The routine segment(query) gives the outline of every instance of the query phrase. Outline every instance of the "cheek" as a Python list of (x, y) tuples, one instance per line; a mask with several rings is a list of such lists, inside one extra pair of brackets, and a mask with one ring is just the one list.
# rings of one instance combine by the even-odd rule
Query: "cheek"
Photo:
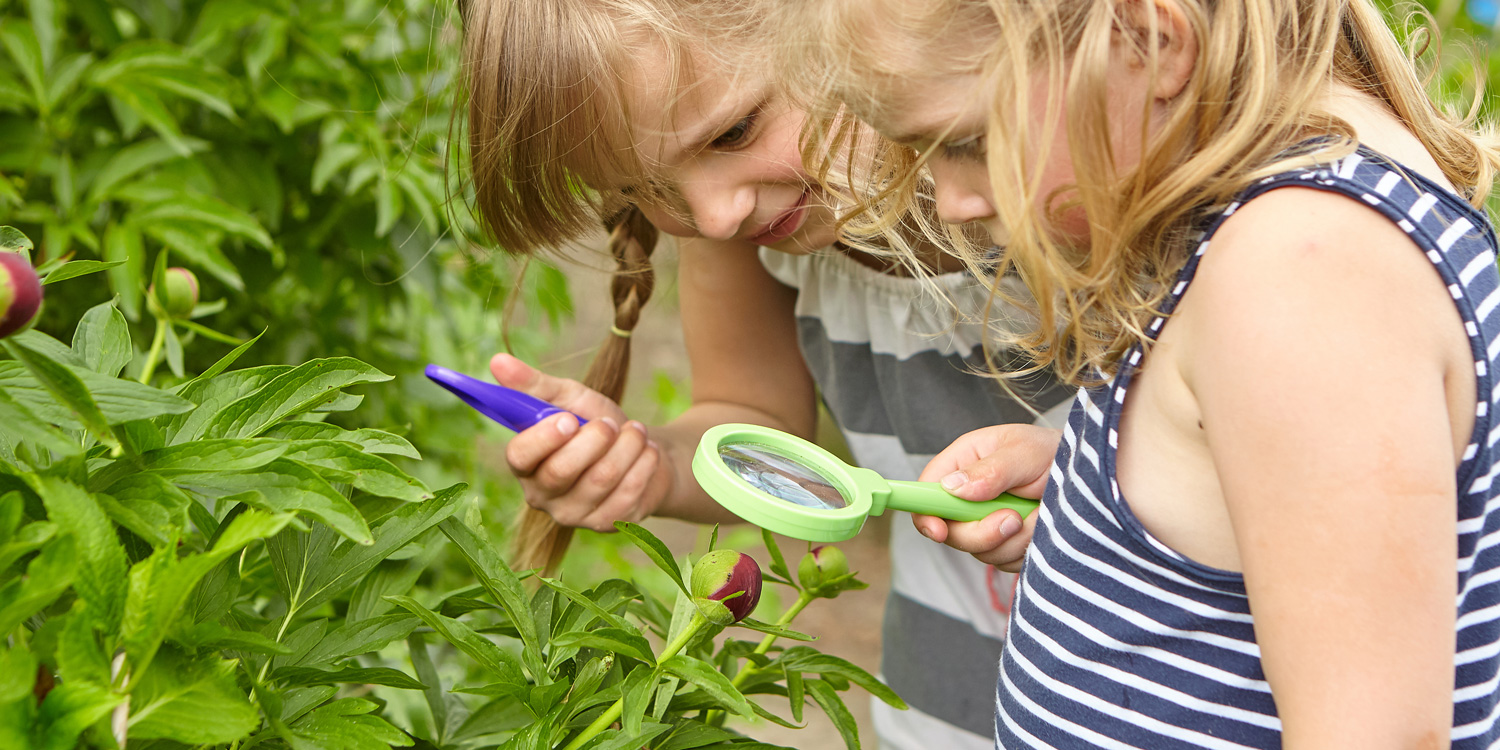
[(660, 231), (672, 236), (686, 238), (693, 238), (698, 236), (696, 228), (692, 225), (682, 220), (677, 213), (658, 206), (643, 204), (637, 204), (643, 216)]

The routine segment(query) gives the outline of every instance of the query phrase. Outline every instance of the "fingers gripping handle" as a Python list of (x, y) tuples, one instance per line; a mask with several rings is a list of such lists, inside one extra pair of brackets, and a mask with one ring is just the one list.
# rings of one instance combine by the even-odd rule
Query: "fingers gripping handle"
[[(437, 365), (429, 364), (425, 371), (427, 377), (447, 389), (476, 410), (515, 432), (520, 432), (536, 424), (549, 416), (567, 411), (519, 391), (476, 379)], [(580, 424), (587, 422), (579, 417)]]
[(981, 519), (999, 510), (1010, 509), (1017, 511), (1024, 518), (1039, 506), (1039, 501), (1022, 498), (1005, 492), (994, 500), (978, 502), (965, 500), (952, 495), (935, 482), (909, 482), (891, 480), (891, 493), (885, 506), (891, 509), (930, 515), (957, 521), (973, 521)]

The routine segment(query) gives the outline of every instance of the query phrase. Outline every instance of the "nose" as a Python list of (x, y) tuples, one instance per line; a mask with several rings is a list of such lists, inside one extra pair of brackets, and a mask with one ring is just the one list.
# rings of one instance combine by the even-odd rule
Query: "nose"
[(710, 178), (690, 181), (682, 185), (681, 190), (689, 212), (699, 235), (707, 239), (726, 240), (735, 238), (742, 229), (744, 224), (755, 211), (755, 190), (753, 185), (724, 182)]
[(983, 167), (972, 167), (953, 164), (949, 159), (935, 158), (927, 162), (934, 181), (934, 194), (938, 217), (945, 223), (960, 224), (987, 219), (994, 215), (987, 170)]

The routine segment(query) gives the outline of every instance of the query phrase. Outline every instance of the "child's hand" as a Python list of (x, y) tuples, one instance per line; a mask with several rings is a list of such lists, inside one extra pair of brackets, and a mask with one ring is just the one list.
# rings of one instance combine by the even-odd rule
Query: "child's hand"
[[(670, 483), (670, 472), (660, 470), (662, 453), (655, 442), (648, 439), (644, 424), (627, 419), (617, 403), (575, 381), (550, 376), (505, 353), (491, 359), (491, 371), (498, 383), (549, 402), (572, 413), (554, 415), (515, 436), (506, 447), (506, 458), (511, 470), (520, 481), (527, 504), (549, 514), (561, 525), (611, 532), (616, 520), (639, 521), (652, 513), (664, 497)], [(589, 421), (581, 426), (573, 414)]]
[[(1049, 469), (1061, 437), (1061, 431), (1032, 425), (1008, 424), (979, 429), (963, 435), (930, 462), (919, 477), (920, 481), (940, 481), (954, 496), (973, 501), (988, 501), (1007, 491), (1027, 498), (1041, 498), (1046, 485)], [(981, 561), (1011, 572), (1019, 572), (1030, 538), (1036, 515), (1032, 514), (1023, 521), (1014, 510), (1000, 510), (978, 521), (966, 522), (951, 521), (928, 515), (913, 514), (913, 522), (919, 532), (934, 540), (971, 554)]]

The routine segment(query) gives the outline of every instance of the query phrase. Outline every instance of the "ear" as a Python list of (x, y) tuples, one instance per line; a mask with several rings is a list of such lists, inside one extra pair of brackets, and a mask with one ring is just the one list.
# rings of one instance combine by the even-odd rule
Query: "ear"
[[(1162, 101), (1174, 99), (1185, 88), (1195, 69), (1199, 51), (1198, 31), (1188, 12), (1178, 0), (1125, 0), (1117, 5), (1117, 18), (1123, 32), (1133, 40), (1137, 50), (1148, 52), (1154, 45), (1157, 56), (1157, 75), (1151, 91), (1152, 98)], [(1145, 57), (1136, 56), (1140, 64), (1146, 64)]]

